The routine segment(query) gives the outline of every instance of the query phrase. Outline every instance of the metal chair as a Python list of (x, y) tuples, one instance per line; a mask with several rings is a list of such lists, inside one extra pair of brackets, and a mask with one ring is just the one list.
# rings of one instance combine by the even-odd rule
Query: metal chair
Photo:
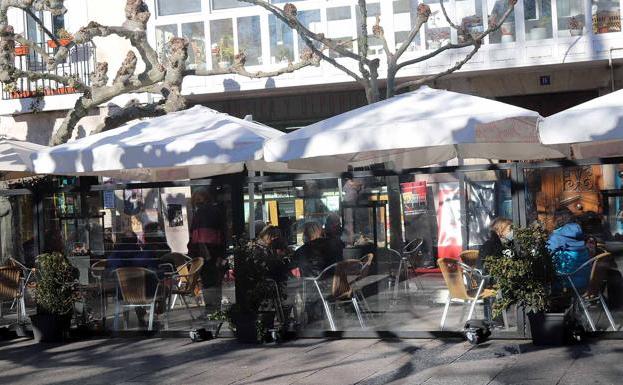
[[(572, 272), (565, 274), (557, 274), (564, 279), (567, 279), (584, 314), (590, 326), (592, 331), (596, 331), (596, 326), (589, 312), (588, 307), (591, 303), (598, 302), (600, 303), (613, 330), (616, 331), (617, 329), (615, 322), (602, 294), (604, 286), (603, 284), (606, 280), (606, 274), (609, 267), (606, 259), (612, 255), (608, 252), (604, 252), (592, 258), (585, 262)], [(581, 295), (573, 280), (573, 276), (589, 266), (591, 266), (590, 278), (585, 292)]]
[(90, 268), (91, 275), (96, 281), (99, 289), (100, 299), (100, 305), (102, 317), (102, 326), (105, 327), (107, 310), (107, 299), (106, 292), (104, 286), (104, 276), (106, 273), (107, 264), (107, 260), (102, 259), (93, 263)]
[[(323, 270), (317, 277), (311, 278), (303, 278), (303, 289), (304, 297), (306, 294), (306, 282), (312, 282), (322, 302), (325, 313), (330, 326), (331, 331), (337, 331), (333, 314), (330, 306), (351, 303), (357, 315), (361, 328), (365, 328), (366, 326), (359, 303), (356, 295), (353, 295), (353, 290), (349, 282), (349, 276), (356, 278), (360, 276), (364, 265), (360, 260), (344, 260), (331, 265)], [(307, 303), (305, 298), (303, 303)]]
[(459, 256), (462, 262), (469, 266), (473, 268), (477, 268), (478, 261), (479, 257), (479, 251), (477, 250), (465, 250), (461, 252)]
[(4, 266), (0, 266), (0, 318), (2, 318), (2, 306), (3, 302), (11, 301), (12, 303), (16, 303), (17, 323), (22, 324), (22, 318), (26, 318), (24, 295), (24, 286), (23, 271), (19, 266), (11, 265), (6, 265)]
[[(399, 252), (393, 249), (388, 249), (400, 258), (396, 279), (393, 290), (394, 291), (393, 298), (395, 301), (398, 297), (399, 285), (403, 272), (405, 276), (403, 281), (404, 283), (404, 290), (407, 295), (409, 294), (409, 269), (417, 267), (413, 259), (420, 253), (424, 243), (424, 239), (415, 238), (402, 248), (402, 252)], [(417, 289), (424, 289), (417, 276), (414, 279)]]
[[(442, 258), (437, 261), (449, 293), (445, 305), (440, 324), (441, 331), (443, 330), (450, 305), (453, 302), (458, 302), (469, 305), (470, 308), (467, 319), (471, 319), (477, 302), (489, 298), (497, 296), (497, 290), (485, 289), (484, 287), (488, 277), (479, 270), (471, 267), (457, 260), (448, 258)], [(479, 281), (476, 292), (473, 296), (469, 294), (466, 286), (466, 282), (471, 282), (473, 278)]]
[[(114, 330), (118, 330), (119, 317), (122, 309), (131, 308), (149, 308), (149, 318), (148, 331), (153, 330), (153, 324), (157, 295), (160, 285), (157, 275), (154, 271), (141, 267), (123, 267), (115, 270), (117, 281), (117, 292), (115, 308)], [(124, 316), (125, 327), (128, 327), (129, 314), (126, 309)], [(156, 283), (152, 293), (148, 285), (151, 279), (151, 283)]]
[(177, 298), (179, 297), (189, 313), (192, 320), (196, 319), (195, 318), (184, 296), (194, 296), (196, 287), (199, 281), (199, 274), (203, 266), (204, 262), (203, 258), (194, 258), (189, 262), (179, 267), (172, 278), (177, 280), (177, 281), (171, 291), (172, 299), (170, 302), (170, 309), (172, 310), (177, 302)]

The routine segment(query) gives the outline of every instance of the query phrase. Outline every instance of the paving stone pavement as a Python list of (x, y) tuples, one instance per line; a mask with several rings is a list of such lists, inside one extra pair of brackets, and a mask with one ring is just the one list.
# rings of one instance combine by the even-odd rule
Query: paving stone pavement
[(226, 384), (230, 385), (265, 384), (424, 384), (428, 385), (445, 384), (471, 385), (532, 384), (582, 385), (589, 384), (623, 384), (623, 341), (597, 340), (580, 345), (552, 348), (539, 348), (524, 340), (495, 340), (476, 346), (457, 340), (394, 340), (350, 339), (336, 340), (302, 339), (277, 345), (245, 345), (228, 338), (191, 344), (190, 339), (125, 339), (88, 340), (62, 345), (37, 344), (30, 340), (0, 341), (0, 384), (104, 384), (131, 385), (154, 384)]

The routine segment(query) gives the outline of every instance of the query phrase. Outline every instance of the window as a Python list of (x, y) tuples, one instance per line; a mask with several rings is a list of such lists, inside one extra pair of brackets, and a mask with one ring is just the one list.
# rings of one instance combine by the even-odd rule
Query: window
[[(510, 43), (515, 41), (515, 34), (514, 9), (498, 30), (489, 34), (489, 41), (491, 44), (504, 43)], [(504, 0), (494, 0), (486, 3), (489, 8), (488, 24), (493, 24), (498, 23), (508, 9), (508, 1)]]
[[(437, 49), (450, 42), (451, 34), (451, 30), (443, 14), (441, 6), (437, 0), (427, 0), (423, 1), (430, 6), (431, 14), (425, 26), (425, 33), (426, 49), (433, 50)], [(444, 6), (450, 18), (453, 18), (451, 9), (449, 9), (450, 1), (444, 1)]]
[(173, 1), (169, 0), (157, 0), (157, 12), (159, 16), (163, 16), (180, 14), (197, 12), (201, 12), (201, 0), (177, 0)]
[(286, 63), (294, 60), (293, 51), (294, 53), (293, 40), (293, 35), (292, 30), (288, 25), (277, 19), (274, 15), (269, 15), (269, 23), (270, 45), (271, 64), (282, 63)]
[(584, 35), (585, 31), (585, 17), (584, 2), (581, 0), (556, 0), (558, 31), (558, 36), (563, 37)]
[(189, 41), (188, 54), (188, 60), (187, 58), (188, 67), (192, 69), (201, 69), (205, 68), (206, 60), (205, 40), (204, 31), (204, 22), (196, 22), (194, 23), (188, 23), (182, 24), (182, 36)]
[(213, 10), (217, 10), (233, 8), (251, 6), (252, 4), (236, 0), (212, 0), (211, 2)]
[(221, 68), (227, 68), (233, 63), (235, 54), (234, 51), (233, 30), (232, 19), (223, 19), (219, 20), (214, 20), (210, 21), (210, 35), (211, 43), (212, 65), (214, 69)]
[(524, 12), (525, 26), (526, 40), (540, 40), (550, 38), (552, 37), (551, 0), (524, 0)]
[(596, 34), (615, 32), (621, 32), (620, 5), (618, 0), (613, 1), (611, 0), (592, 0), (592, 12), (593, 32)]
[[(417, 19), (417, 7), (418, 5), (417, 0), (397, 0), (393, 2), (394, 22), (394, 33), (396, 48), (400, 47), (406, 40)], [(415, 51), (420, 45), (420, 34), (418, 33), (408, 46), (407, 51)]]
[[(484, 11), (483, 0), (456, 0), (455, 4), (456, 8), (456, 21), (465, 29), (466, 33), (470, 34), (473, 36), (477, 36), (483, 33), (485, 28), (483, 21), (485, 16)], [(467, 40), (468, 36), (459, 34), (457, 38), (460, 43)]]
[(178, 36), (176, 23), (169, 25), (156, 26), (156, 49), (158, 53), (159, 57), (161, 61), (169, 54), (169, 42), (171, 38)]
[[(351, 6), (344, 6), (340, 7), (327, 8), (327, 36), (330, 38), (340, 42), (343, 47), (349, 50), (353, 50), (353, 27), (351, 11)], [(330, 51), (329, 56), (334, 58), (342, 56), (333, 51)]]
[[(306, 28), (315, 33), (322, 33), (322, 28), (320, 12), (319, 10), (308, 10), (306, 11), (299, 11), (297, 15), (298, 19)], [(298, 40), (298, 45), (299, 55), (308, 48), (306, 43), (299, 37)], [(320, 43), (313, 41), (315, 47), (318, 48), (320, 47)]]
[(244, 52), (246, 59), (246, 63), (249, 65), (262, 65), (262, 59), (261, 33), (260, 22), (260, 16), (250, 16), (248, 17), (242, 17), (237, 19), (238, 52)]

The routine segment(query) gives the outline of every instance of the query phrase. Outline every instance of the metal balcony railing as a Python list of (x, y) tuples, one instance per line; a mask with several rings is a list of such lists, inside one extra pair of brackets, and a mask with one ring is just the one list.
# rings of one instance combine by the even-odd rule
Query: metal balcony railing
[[(72, 46), (65, 62), (57, 65), (55, 69), (49, 70), (46, 66), (43, 57), (27, 47), (19, 46), (15, 48), (15, 65), (18, 69), (39, 72), (51, 73), (59, 75), (76, 77), (86, 84), (90, 84), (89, 75), (94, 69), (96, 61), (96, 53), (95, 46), (89, 41), (88, 43)], [(58, 95), (77, 93), (76, 89), (65, 84), (46, 79), (32, 81), (26, 78), (20, 78), (13, 84), (2, 83), (2, 100)], [(59, 47), (52, 41), (37, 44), (52, 56)], [(62, 44), (68, 42), (61, 39)]]

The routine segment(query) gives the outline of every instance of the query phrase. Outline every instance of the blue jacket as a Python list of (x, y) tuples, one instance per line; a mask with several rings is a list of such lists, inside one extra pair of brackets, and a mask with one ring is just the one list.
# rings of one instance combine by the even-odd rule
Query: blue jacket
[[(583, 233), (581, 227), (576, 223), (569, 223), (553, 231), (548, 240), (547, 246), (553, 257), (553, 262), (557, 272), (563, 274), (571, 273), (577, 269), (590, 258), (589, 252), (585, 242)], [(588, 283), (590, 272), (590, 266), (587, 267), (578, 272), (571, 277), (575, 286), (580, 290), (585, 289)], [(566, 284), (566, 279), (563, 284)]]

